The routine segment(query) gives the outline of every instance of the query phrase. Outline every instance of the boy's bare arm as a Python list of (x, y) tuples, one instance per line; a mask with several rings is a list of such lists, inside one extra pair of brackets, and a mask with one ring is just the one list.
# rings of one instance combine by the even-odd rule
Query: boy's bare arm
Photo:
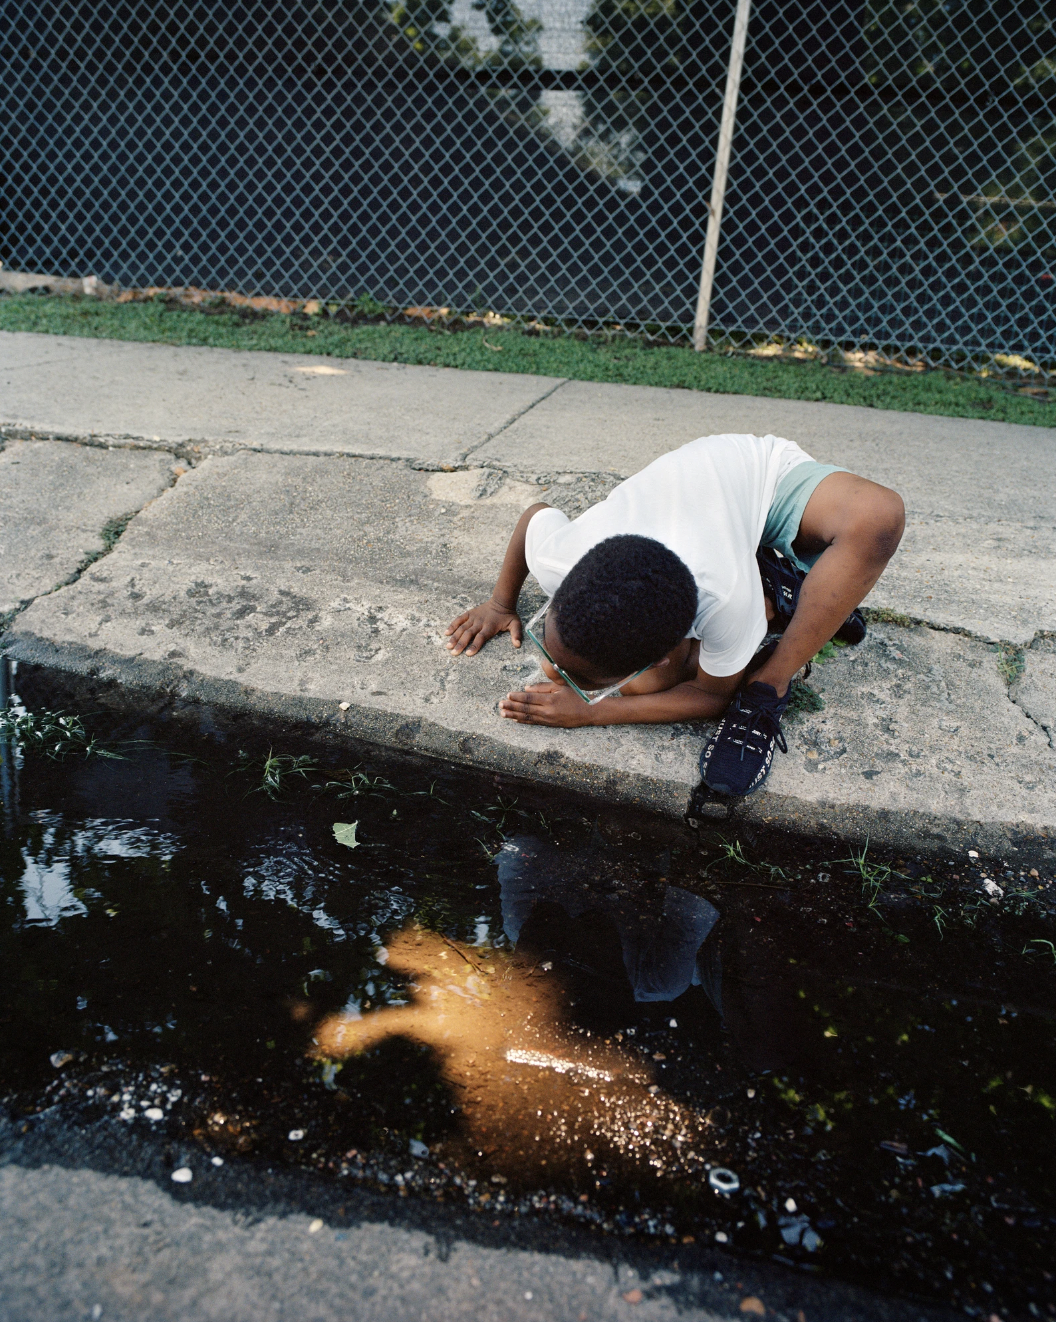
[(522, 625), (516, 609), (520, 591), (529, 572), (525, 556), (526, 527), (534, 514), (548, 507), (544, 501), (529, 507), (520, 517), (510, 540), (496, 585), (488, 601), (461, 614), (445, 630), (447, 649), (457, 656), (464, 651), (468, 657), (475, 655), (488, 640), (500, 632), (508, 631), (515, 647), (520, 647), (522, 639)]
[(501, 715), (519, 722), (564, 728), (623, 723), (668, 723), (715, 718), (725, 711), (743, 677), (743, 671), (727, 677), (710, 676), (698, 669), (694, 678), (661, 691), (609, 698), (590, 706), (563, 683), (548, 683), (529, 686), (525, 691), (509, 694), (500, 705)]

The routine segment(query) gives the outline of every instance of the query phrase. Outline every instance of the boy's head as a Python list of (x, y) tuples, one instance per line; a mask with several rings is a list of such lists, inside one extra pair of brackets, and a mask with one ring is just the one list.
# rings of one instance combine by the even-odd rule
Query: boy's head
[(591, 672), (583, 677), (596, 683), (614, 682), (665, 657), (686, 635), (697, 612), (698, 598), (695, 580), (683, 561), (659, 541), (639, 535), (618, 535), (598, 543), (573, 566), (554, 595), (549, 616), (558, 635), (561, 651), (583, 661)]

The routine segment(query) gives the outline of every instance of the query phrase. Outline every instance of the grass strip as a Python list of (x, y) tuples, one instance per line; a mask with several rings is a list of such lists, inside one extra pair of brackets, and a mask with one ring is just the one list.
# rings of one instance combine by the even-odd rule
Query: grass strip
[(1056, 427), (1056, 404), (1018, 393), (1014, 387), (949, 371), (867, 373), (818, 363), (788, 363), (694, 352), (688, 347), (650, 345), (634, 339), (606, 341), (504, 328), (445, 328), (322, 315), (263, 313), (251, 309), (189, 308), (167, 300), (118, 304), (91, 298), (30, 294), (0, 296), (0, 330), (72, 335), (131, 341), (320, 355), (398, 363), (562, 377), (582, 381), (668, 387), (742, 395), (829, 402), (941, 416), (973, 418)]

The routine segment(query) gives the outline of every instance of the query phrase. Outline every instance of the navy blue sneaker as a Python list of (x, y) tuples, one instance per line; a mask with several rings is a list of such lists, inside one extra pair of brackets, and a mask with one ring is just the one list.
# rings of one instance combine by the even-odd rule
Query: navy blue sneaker
[(787, 747), (780, 720), (790, 701), (791, 686), (782, 698), (771, 685), (753, 680), (739, 691), (700, 757), (700, 772), (702, 783), (714, 792), (731, 797), (742, 797), (755, 791), (763, 784), (771, 768), (775, 745), (787, 754)]
[[(789, 560), (768, 547), (760, 547), (757, 553), (757, 559), (765, 595), (774, 603), (775, 617), (770, 626), (773, 632), (783, 632), (790, 621), (798, 604), (799, 592), (806, 575)], [(856, 645), (863, 641), (867, 633), (867, 626), (861, 611), (856, 608), (833, 637), (849, 645)]]
[(856, 608), (847, 619), (834, 636), (836, 640), (854, 646), (862, 642), (867, 634), (867, 624), (861, 610)]

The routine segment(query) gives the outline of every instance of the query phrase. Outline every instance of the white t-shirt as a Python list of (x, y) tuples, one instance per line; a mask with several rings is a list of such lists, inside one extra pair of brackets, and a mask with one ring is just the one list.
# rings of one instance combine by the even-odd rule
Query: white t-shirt
[(725, 434), (702, 437), (666, 454), (615, 488), (608, 497), (573, 520), (554, 507), (537, 512), (528, 524), (525, 549), (528, 567), (546, 593), (553, 594), (573, 565), (596, 544), (618, 534), (637, 534), (655, 539), (677, 554), (695, 576), (699, 608), (688, 636), (700, 640), (699, 666), (716, 678), (735, 674), (747, 665), (767, 631), (762, 587), (755, 556), (778, 481), (794, 466), (811, 458), (793, 442), (770, 435)]

